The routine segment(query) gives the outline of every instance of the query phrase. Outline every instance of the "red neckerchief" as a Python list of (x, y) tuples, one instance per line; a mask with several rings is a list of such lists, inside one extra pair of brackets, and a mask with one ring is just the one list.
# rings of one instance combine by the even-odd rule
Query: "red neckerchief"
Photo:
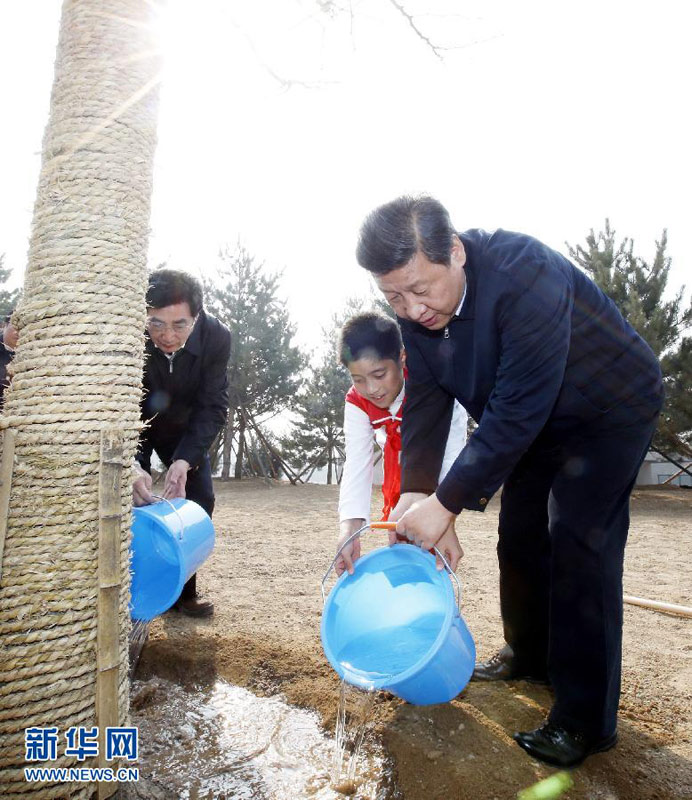
[(384, 480), (382, 488), (384, 499), (383, 513), (382, 519), (387, 520), (391, 511), (399, 500), (400, 492), (401, 472), (399, 454), (401, 450), (401, 438), (400, 427), (402, 410), (405, 398), (394, 415), (390, 414), (388, 409), (381, 408), (359, 394), (352, 386), (346, 395), (346, 400), (366, 412), (368, 416), (373, 429), (384, 427), (386, 432), (386, 440), (384, 448)]

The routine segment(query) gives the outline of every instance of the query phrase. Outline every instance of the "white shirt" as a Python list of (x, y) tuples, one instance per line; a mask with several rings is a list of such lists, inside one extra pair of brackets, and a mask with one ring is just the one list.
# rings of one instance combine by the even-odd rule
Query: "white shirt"
[[(383, 450), (386, 440), (386, 431), (383, 427), (373, 430), (368, 414), (362, 408), (345, 401), (344, 426), (346, 459), (340, 487), (339, 510), (339, 520), (352, 519), (363, 519), (369, 524), (373, 479), (373, 439)], [(467, 428), (467, 413), (459, 403), (455, 400), (450, 429), (439, 479), (443, 479), (466, 442)], [(395, 415), (399, 409), (404, 396), (403, 388), (388, 410), (390, 415)]]

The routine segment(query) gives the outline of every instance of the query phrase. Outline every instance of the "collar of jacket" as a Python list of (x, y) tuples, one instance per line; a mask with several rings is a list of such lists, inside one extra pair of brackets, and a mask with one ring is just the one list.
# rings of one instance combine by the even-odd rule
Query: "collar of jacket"
[(466, 284), (466, 294), (463, 305), (458, 315), (454, 314), (449, 324), (459, 320), (471, 320), (475, 318), (475, 305), (477, 273), (477, 259), (474, 244), (471, 238), (463, 233), (457, 233), (463, 244), (466, 257), (464, 268)]
[(193, 329), (184, 346), (185, 350), (196, 356), (199, 356), (201, 352), (203, 327), (206, 325), (206, 315), (203, 309), (201, 309), (198, 316)]

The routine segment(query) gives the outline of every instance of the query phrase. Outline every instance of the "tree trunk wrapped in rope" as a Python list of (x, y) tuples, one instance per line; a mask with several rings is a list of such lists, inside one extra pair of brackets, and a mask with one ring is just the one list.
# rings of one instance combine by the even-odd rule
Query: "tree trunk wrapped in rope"
[[(20, 336), (1, 427), (15, 454), (5, 459), (9, 491), (0, 581), (0, 796), (12, 798), (91, 797), (97, 785), (27, 783), (22, 769), (27, 766), (76, 767), (104, 765), (103, 755), (80, 762), (65, 755), (67, 729), (80, 726), (91, 728), (115, 717), (115, 726), (128, 724), (129, 545), (132, 463), (138, 439), (145, 309), (146, 259), (156, 128), (158, 61), (154, 54), (151, 18), (153, 5), (139, 0), (66, 0), (63, 8), (49, 121), (46, 129), (23, 298), (15, 317)], [(25, 728), (58, 727), (57, 760), (44, 764), (25, 762)], [(115, 790), (102, 784), (98, 795), (107, 796)], [(101, 691), (110, 681), (112, 698)]]

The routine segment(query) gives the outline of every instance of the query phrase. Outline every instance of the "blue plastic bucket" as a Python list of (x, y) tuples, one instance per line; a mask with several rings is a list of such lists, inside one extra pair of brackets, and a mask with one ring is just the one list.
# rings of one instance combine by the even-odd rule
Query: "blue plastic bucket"
[(397, 544), (375, 550), (356, 561), (354, 575), (343, 573), (326, 599), (321, 627), (323, 649), (330, 664), (346, 682), (367, 689), (386, 690), (413, 704), (424, 705), (447, 702), (456, 696), (468, 683), (475, 665), (475, 647), (473, 639), (459, 611), (448, 572), (436, 570), (434, 556), (413, 545)]
[(197, 570), (210, 554), (214, 545), (214, 529), (210, 518), (201, 506), (190, 500), (179, 498), (133, 509), (132, 533), (131, 588), (131, 617), (137, 620), (150, 620), (169, 609), (178, 598), (184, 584)]

